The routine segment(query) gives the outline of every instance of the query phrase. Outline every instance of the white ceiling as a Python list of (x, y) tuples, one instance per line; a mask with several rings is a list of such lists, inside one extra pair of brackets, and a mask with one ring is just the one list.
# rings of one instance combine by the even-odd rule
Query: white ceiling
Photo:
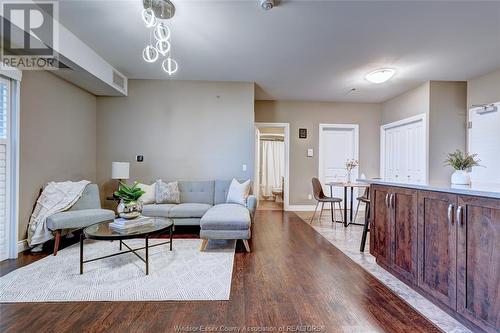
[[(181, 80), (211, 80), (256, 82), (256, 99), (378, 102), (383, 101), (428, 80), (465, 80), (500, 68), (500, 1), (483, 2), (479, 1), (345, 1), (283, 0), (271, 12), (260, 9), (258, 0), (194, 1), (174, 0), (177, 11), (171, 23), (173, 55), (180, 67), (174, 78)], [(168, 79), (159, 62), (150, 65), (142, 60), (142, 50), (149, 39), (149, 31), (141, 20), (142, 0), (61, 0), (59, 18), (62, 23), (119, 70), (130, 78), (147, 79)], [(370, 84), (363, 78), (367, 73), (379, 67), (394, 67), (398, 72), (390, 82), (379, 85)]]

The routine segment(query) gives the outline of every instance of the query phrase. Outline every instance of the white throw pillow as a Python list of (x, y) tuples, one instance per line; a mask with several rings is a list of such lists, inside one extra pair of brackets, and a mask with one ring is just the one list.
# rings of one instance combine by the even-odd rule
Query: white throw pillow
[(247, 199), (249, 195), (250, 191), (250, 180), (245, 181), (244, 183), (240, 183), (235, 179), (233, 179), (231, 183), (228, 191), (226, 203), (234, 203), (244, 205), (248, 204), (247, 203)]
[(157, 204), (180, 204), (180, 192), (178, 186), (178, 182), (174, 182), (166, 183), (161, 180), (156, 181), (155, 194), (155, 200)]
[(145, 192), (139, 199), (143, 204), (151, 204), (155, 203), (155, 182), (151, 185), (150, 185), (139, 183), (137, 186), (142, 190)]

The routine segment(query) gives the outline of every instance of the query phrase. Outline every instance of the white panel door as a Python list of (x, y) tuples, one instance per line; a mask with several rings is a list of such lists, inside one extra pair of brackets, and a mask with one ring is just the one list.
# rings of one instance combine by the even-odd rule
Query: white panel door
[(498, 110), (491, 112), (484, 112), (484, 109), (480, 108), (473, 109), (469, 111), (469, 119), (470, 125), (468, 137), (469, 138), (468, 151), (474, 154), (478, 154), (478, 158), (482, 161), (480, 163), (482, 167), (476, 167), (472, 168), (471, 178), (473, 182), (477, 182), (500, 183), (500, 173), (498, 172), (500, 164), (500, 103), (496, 103)]
[[(357, 154), (357, 143), (356, 132), (354, 128), (346, 128), (324, 125), (320, 130), (320, 156), (319, 160), (320, 164), (320, 171), (319, 178), (324, 187), (325, 194), (330, 195), (330, 187), (323, 184), (330, 182), (343, 182), (347, 181), (347, 172), (345, 164), (348, 159), (358, 159)], [(341, 188), (335, 187), (333, 195), (342, 198), (343, 193)], [(352, 171), (352, 178), (357, 179), (358, 167)]]
[(389, 181), (396, 182), (402, 182), (421, 183), (425, 181), (426, 161), (424, 121), (415, 121), (410, 123), (387, 128), (385, 130), (385, 147), (384, 178)]
[(8, 259), (9, 239), (9, 235), (8, 204), (9, 200), (8, 195), (9, 181), (8, 174), (9, 176), (8, 159), (9, 154), (8, 137), (9, 132), (8, 123), (10, 112), (10, 81), (0, 78), (0, 261)]

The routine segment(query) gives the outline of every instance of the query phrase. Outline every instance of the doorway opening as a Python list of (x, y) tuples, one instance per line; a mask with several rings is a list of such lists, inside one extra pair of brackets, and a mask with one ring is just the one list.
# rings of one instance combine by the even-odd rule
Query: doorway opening
[(288, 124), (276, 123), (260, 123), (256, 125), (256, 153), (255, 160), (256, 162), (255, 171), (256, 169), (254, 192), (258, 199), (258, 210), (286, 210), (288, 207), (288, 150), (289, 142), (288, 137), (289, 129)]

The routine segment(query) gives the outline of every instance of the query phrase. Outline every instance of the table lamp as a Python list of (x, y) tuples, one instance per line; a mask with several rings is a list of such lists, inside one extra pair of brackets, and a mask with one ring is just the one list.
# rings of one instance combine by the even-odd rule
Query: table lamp
[(129, 179), (129, 169), (130, 163), (128, 162), (112, 162), (112, 179), (116, 179), (120, 181), (124, 180)]

